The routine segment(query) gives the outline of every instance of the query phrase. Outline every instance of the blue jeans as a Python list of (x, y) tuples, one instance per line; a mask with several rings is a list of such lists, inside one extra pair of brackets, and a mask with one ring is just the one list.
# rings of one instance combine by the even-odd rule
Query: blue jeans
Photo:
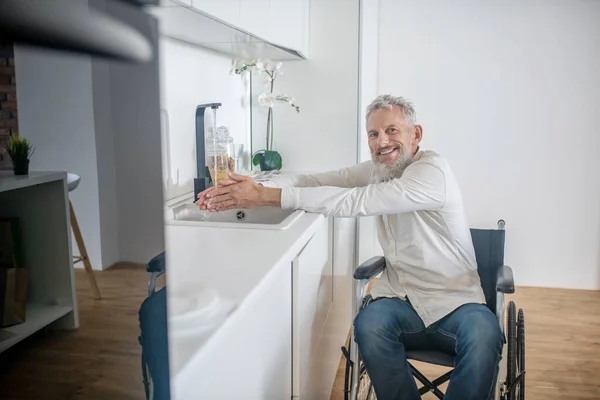
[(497, 318), (486, 305), (471, 303), (462, 306), (427, 328), (410, 303), (397, 298), (383, 298), (372, 302), (358, 314), (354, 321), (355, 337), (358, 344), (360, 353), (374, 388), (378, 400), (418, 400), (420, 396), (405, 355), (405, 350), (433, 350), (445, 352), (455, 357), (455, 364), (444, 399), (449, 400), (484, 400), (492, 398), (497, 377), (503, 342), (503, 337)]

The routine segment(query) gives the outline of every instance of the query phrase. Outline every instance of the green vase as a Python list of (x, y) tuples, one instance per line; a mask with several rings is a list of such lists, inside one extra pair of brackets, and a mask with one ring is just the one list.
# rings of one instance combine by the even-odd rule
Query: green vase
[(282, 158), (280, 154), (276, 151), (270, 150), (262, 150), (257, 152), (253, 158), (253, 165), (260, 165), (261, 171), (265, 171), (280, 170), (282, 167)]

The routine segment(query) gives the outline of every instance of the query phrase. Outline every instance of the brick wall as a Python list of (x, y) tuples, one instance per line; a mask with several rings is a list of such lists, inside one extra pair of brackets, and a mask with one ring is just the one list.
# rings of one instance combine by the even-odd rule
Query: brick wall
[(16, 93), (14, 57), (13, 44), (0, 44), (0, 169), (9, 169), (13, 167), (10, 158), (6, 153), (4, 149), (4, 143), (8, 140), (11, 135), (18, 135), (18, 117)]

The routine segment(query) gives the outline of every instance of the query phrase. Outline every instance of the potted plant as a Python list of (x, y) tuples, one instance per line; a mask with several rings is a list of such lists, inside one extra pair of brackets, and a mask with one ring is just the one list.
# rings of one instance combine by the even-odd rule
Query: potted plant
[(35, 150), (31, 145), (27, 139), (16, 136), (12, 136), (5, 146), (6, 151), (12, 160), (14, 175), (28, 175), (29, 171), (29, 161)]
[(241, 74), (247, 71), (251, 73), (255, 73), (262, 78), (264, 83), (268, 91), (258, 94), (258, 102), (260, 106), (268, 107), (267, 123), (266, 142), (265, 148), (257, 151), (252, 155), (252, 162), (255, 166), (260, 165), (261, 171), (280, 170), (282, 167), (282, 158), (279, 152), (273, 149), (274, 127), (274, 113), (273, 109), (277, 103), (287, 104), (295, 109), (298, 114), (300, 110), (294, 98), (285, 94), (278, 94), (274, 93), (274, 83), (278, 76), (282, 75), (281, 68), (282, 62), (274, 63), (270, 60), (260, 60), (248, 59), (246, 60), (233, 60), (232, 71), (237, 74)]

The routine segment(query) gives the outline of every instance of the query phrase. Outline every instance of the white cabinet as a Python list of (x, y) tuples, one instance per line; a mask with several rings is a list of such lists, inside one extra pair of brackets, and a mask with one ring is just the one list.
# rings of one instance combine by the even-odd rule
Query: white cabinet
[(269, 38), (273, 43), (294, 49), (301, 52), (306, 57), (308, 57), (309, 37), (309, 0), (270, 0), (270, 34)]
[[(329, 399), (341, 355), (340, 347), (345, 344), (351, 323), (349, 308), (351, 303), (353, 219), (318, 219), (309, 229), (316, 229), (306, 243), (294, 243), (294, 252), (288, 254), (264, 276), (217, 334), (204, 345), (201, 355), (194, 356), (185, 367), (172, 375), (172, 399), (239, 399), (258, 400), (297, 399), (310, 400)], [(237, 267), (221, 267), (218, 272), (203, 275), (203, 280), (215, 282), (219, 279), (230, 284), (244, 279), (245, 273), (239, 273)], [(171, 247), (189, 233), (170, 226), (167, 237)], [(173, 250), (168, 263), (182, 266), (189, 257)], [(180, 278), (187, 277), (189, 273), (179, 272)], [(247, 257), (262, 257), (251, 254)], [(170, 352), (175, 345), (171, 342)]]
[[(222, 332), (205, 344), (202, 357), (192, 360), (193, 366), (189, 365), (172, 377), (172, 399), (179, 400), (213, 399), (220, 400), (238, 399), (251, 400), (290, 399), (292, 395), (292, 295), (292, 269), (285, 263), (276, 267), (269, 276), (265, 286), (235, 311), (235, 315), (220, 328)], [(242, 279), (232, 275), (229, 279)], [(172, 341), (170, 351), (175, 345)]]
[(309, 44), (309, 0), (175, 0), (179, 2), (191, 2), (192, 7), (271, 43), (297, 51), (306, 57), (308, 56)]
[(239, 26), (240, 22), (240, 10), (241, 0), (191, 0), (193, 8), (204, 12), (234, 26)]
[(244, 30), (265, 40), (270, 40), (271, 35), (270, 28), (270, 0), (240, 0), (240, 14), (239, 27)]
[(293, 368), (293, 393), (295, 397), (312, 398), (307, 394), (313, 389), (322, 385), (319, 381), (324, 375), (314, 373), (318, 365), (318, 358), (317, 349), (323, 338), (324, 330), (333, 302), (333, 268), (331, 248), (332, 239), (331, 223), (327, 219), (317, 231), (302, 251), (295, 259), (292, 264), (293, 300)]

